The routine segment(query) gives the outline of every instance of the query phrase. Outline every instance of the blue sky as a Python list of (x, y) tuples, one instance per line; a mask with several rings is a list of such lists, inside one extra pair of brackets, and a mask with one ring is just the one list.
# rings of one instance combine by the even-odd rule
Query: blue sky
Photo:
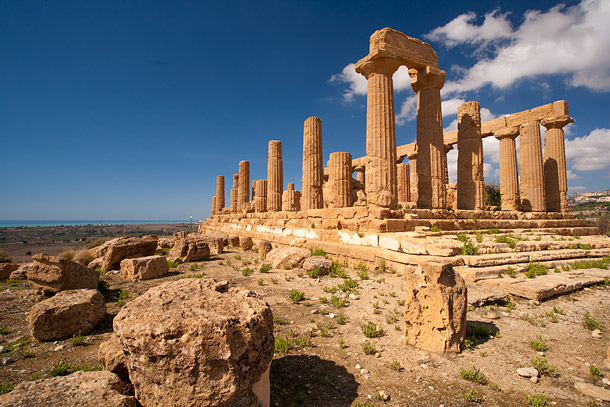
[[(610, 188), (610, 114), (610, 7), (608, 1), (528, 2), (513, 1), (379, 2), (316, 2), (56, 1), (0, 1), (0, 133), (3, 156), (0, 165), (5, 187), (0, 204), (0, 219), (184, 219), (209, 217), (216, 175), (225, 175), (227, 194), (240, 160), (251, 161), (251, 179), (266, 178), (267, 140), (278, 139), (284, 143), (284, 183), (293, 182), (300, 189), (303, 120), (312, 115), (322, 118), (324, 157), (335, 151), (349, 151), (355, 158), (365, 154), (366, 84), (349, 66), (367, 54), (369, 36), (376, 30), (388, 26), (431, 43), (438, 54), (440, 68), (448, 71), (443, 96), (443, 126), (451, 130), (460, 101), (479, 100), (484, 120), (565, 98), (576, 121), (566, 130), (570, 192)], [(415, 140), (414, 98), (403, 69), (394, 74), (398, 144)], [(486, 141), (486, 179), (497, 179), (497, 146)]]

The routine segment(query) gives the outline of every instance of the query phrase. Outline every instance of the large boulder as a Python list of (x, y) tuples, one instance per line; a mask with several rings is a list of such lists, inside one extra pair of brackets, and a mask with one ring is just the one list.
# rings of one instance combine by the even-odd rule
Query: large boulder
[(271, 264), (272, 268), (278, 268), (282, 267), (289, 268), (296, 268), (301, 267), (306, 259), (312, 255), (309, 250), (303, 248), (291, 247), (283, 247), (271, 250), (266, 257), (266, 262)]
[(221, 254), (225, 246), (228, 246), (228, 234), (221, 231), (211, 231), (203, 235), (203, 238), (207, 241), (210, 248), (212, 254)]
[(161, 277), (169, 272), (169, 266), (166, 258), (161, 256), (146, 256), (148, 257), (131, 258), (122, 260), (120, 264), (120, 271), (122, 278), (133, 281), (152, 279)]
[(106, 371), (79, 371), (69, 375), (33, 381), (21, 382), (9, 393), (0, 396), (0, 407), (30, 407), (51, 406), (74, 407), (136, 407), (136, 398), (123, 395), (123, 383), (116, 374)]
[(198, 234), (189, 234), (185, 231), (174, 233), (174, 246), (168, 254), (168, 258), (173, 261), (184, 262), (188, 262), (204, 260), (208, 258), (210, 254), (210, 248), (208, 242), (209, 240)]
[(136, 397), (144, 406), (257, 406), (262, 398), (268, 400), (262, 405), (268, 405), (269, 386), (256, 385), (266, 380), (274, 349), (272, 314), (270, 308), (260, 296), (250, 291), (232, 287), (226, 282), (218, 283), (211, 279), (183, 279), (162, 284), (149, 290), (125, 306), (114, 319), (114, 331), (127, 356), (129, 376), (135, 390)]
[(33, 256), (34, 264), (29, 268), (26, 274), (27, 278), (31, 285), (42, 290), (47, 293), (56, 293), (63, 290), (82, 289), (97, 289), (99, 280), (99, 274), (97, 271), (69, 260), (43, 254), (37, 254)]
[(158, 244), (158, 238), (154, 235), (139, 237), (122, 237), (110, 240), (97, 247), (89, 249), (94, 258), (103, 258), (100, 266), (103, 271), (107, 271), (119, 268), (121, 260), (130, 257), (138, 257), (149, 256), (155, 254)]
[(174, 244), (174, 242), (173, 237), (161, 237), (159, 238), (158, 239), (158, 243), (157, 250), (168, 249), (172, 248)]
[(436, 263), (421, 264), (413, 273), (406, 273), (407, 287), (404, 318), (405, 322), (405, 337), (407, 343), (428, 351), (441, 352), (460, 352), (466, 332), (467, 290), (463, 278), (455, 272), (450, 264)]
[(12, 272), (10, 276), (10, 279), (21, 280), (25, 280), (27, 277), (27, 272), (34, 267), (34, 263), (24, 263), (26, 264), (21, 264), (18, 269)]
[(5, 280), (9, 278), (10, 278), (11, 274), (15, 271), (20, 267), (20, 264), (8, 263), (0, 263), (0, 280)]
[(303, 264), (302, 268), (307, 271), (314, 270), (316, 267), (319, 271), (319, 275), (325, 275), (329, 272), (333, 265), (333, 261), (324, 257), (320, 256), (311, 256), (306, 259)]
[(240, 246), (241, 250), (245, 251), (252, 250), (253, 244), (252, 238), (250, 237), (240, 237)]
[(98, 349), (98, 361), (101, 363), (105, 370), (115, 373), (123, 380), (128, 380), (129, 376), (127, 365), (127, 356), (114, 333), (109, 339), (101, 343)]
[(267, 254), (272, 250), (272, 246), (270, 241), (265, 240), (263, 240), (259, 242), (258, 247), (258, 252), (259, 256), (263, 259), (265, 259)]
[(48, 299), (42, 301), (34, 305), (28, 315), (27, 320), (31, 334), (38, 340), (43, 341), (68, 338), (77, 333), (87, 334), (105, 317), (106, 309), (103, 298), (100, 292), (96, 290), (68, 290), (62, 291)]
[(240, 240), (239, 236), (235, 235), (231, 235), (228, 239), (228, 244), (232, 246), (233, 247), (239, 247), (240, 245)]

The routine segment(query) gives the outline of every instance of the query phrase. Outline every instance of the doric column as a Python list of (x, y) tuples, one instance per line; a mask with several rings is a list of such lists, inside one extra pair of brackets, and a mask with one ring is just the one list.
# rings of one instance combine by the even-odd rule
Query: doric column
[(213, 196), (212, 199), (212, 213), (213, 215), (216, 214), (217, 210), (216, 206), (217, 204), (217, 200), (216, 196)]
[(288, 183), (287, 190), (283, 190), (282, 203), (282, 211), (287, 211), (294, 212), (300, 210), (300, 203), (301, 195), (299, 191), (294, 191), (294, 183)]
[(395, 117), (393, 93), (393, 75), (400, 65), (398, 60), (385, 57), (378, 58), (366, 58), (358, 63), (355, 68), (357, 72), (365, 76), (368, 81), (366, 139), (366, 177), (365, 190), (368, 205), (390, 208), (395, 208), (398, 199), (397, 194), (396, 161), (397, 163), (395, 128)]
[(233, 181), (232, 188), (230, 192), (230, 204), (232, 212), (236, 212), (237, 211), (238, 193), (238, 184), (239, 186), (238, 178), (239, 178), (238, 174), (233, 174)]
[(336, 208), (348, 207), (352, 207), (352, 178), (351, 174), (352, 170), (352, 158), (350, 153), (344, 152), (336, 152), (329, 155), (329, 178), (330, 188), (332, 192), (332, 206)]
[(356, 174), (356, 182), (357, 180), (360, 184), (364, 186), (365, 184), (365, 166), (359, 166), (355, 168)]
[(281, 211), (282, 209), (283, 172), (282, 149), (282, 145), (281, 141), (275, 140), (270, 140), (268, 146), (268, 157), (267, 180), (267, 211)]
[(217, 212), (220, 212), (225, 206), (225, 183), (224, 176), (220, 175), (217, 176), (216, 193), (216, 208)]
[(410, 162), (410, 202), (413, 202), (417, 204), (418, 200), (418, 184), (417, 161), (418, 153), (416, 149), (415, 151), (411, 152), (406, 157), (409, 158)]
[(442, 158), (444, 151), (441, 104), (440, 89), (444, 86), (445, 72), (436, 68), (428, 66), (421, 69), (409, 69), (409, 74), (412, 79), (412, 88), (417, 94), (417, 137), (418, 159), (417, 167), (418, 181), (418, 196), (417, 206), (421, 208), (437, 208), (442, 209), (446, 208), (446, 186), (444, 179), (443, 163)]
[(267, 199), (268, 180), (254, 180), (255, 186), (256, 191), (254, 199), (255, 205), (255, 212), (267, 212), (268, 197)]
[(457, 208), (468, 210), (484, 210), (484, 200), (485, 186), (483, 176), (483, 156), (481, 132), (480, 103), (474, 101), (464, 103), (458, 107), (458, 143), (457, 194)]
[(500, 144), (500, 163), (499, 161), (500, 177), (501, 209), (504, 211), (514, 211), (519, 210), (519, 186), (515, 139), (519, 134), (519, 127), (510, 127), (495, 132), (494, 137), (499, 140)]
[(444, 154), (443, 158), (444, 174), (444, 180), (445, 184), (449, 184), (448, 167), (447, 155), (452, 149), (453, 151), (453, 146), (449, 144), (450, 145), (444, 145)]
[(397, 180), (398, 198), (398, 202), (410, 202), (410, 173), (409, 164), (405, 163), (400, 163), (402, 164), (397, 164)]
[(567, 177), (565, 153), (565, 144), (563, 127), (568, 124), (574, 121), (571, 117), (566, 115), (557, 117), (544, 119), (540, 122), (547, 129), (545, 133), (544, 164), (544, 175), (546, 206), (547, 211), (554, 212), (568, 212), (566, 196), (567, 190)]
[(246, 208), (250, 198), (250, 191), (249, 168), (249, 161), (240, 161), (239, 164), (238, 191), (238, 195), (237, 210), (240, 211), (245, 208)]
[(321, 120), (317, 117), (310, 117), (304, 121), (303, 154), (303, 176), (302, 181), (303, 189), (302, 210), (315, 209), (322, 209), (324, 204), (322, 188), (323, 186), (323, 171), (322, 148), (322, 137)]
[(532, 121), (520, 126), (520, 167), (521, 209), (526, 212), (544, 212), (546, 209), (544, 190), (544, 183), (542, 153), (539, 123), (538, 121)]

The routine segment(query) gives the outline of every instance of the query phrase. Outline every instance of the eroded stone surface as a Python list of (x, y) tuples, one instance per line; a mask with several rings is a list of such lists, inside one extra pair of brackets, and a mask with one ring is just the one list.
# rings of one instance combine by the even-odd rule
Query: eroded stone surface
[(90, 251), (94, 258), (98, 258), (102, 257), (101, 268), (103, 271), (107, 271), (119, 268), (121, 260), (133, 256), (140, 257), (153, 255), (157, 249), (158, 243), (157, 237), (153, 235), (149, 235), (141, 238), (135, 237), (121, 237), (107, 241), (100, 246), (90, 249)]
[(65, 290), (78, 289), (97, 289), (99, 280), (99, 274), (97, 271), (69, 260), (60, 259), (54, 256), (49, 256), (45, 254), (37, 254), (33, 256), (34, 264), (29, 268), (26, 274), (27, 278), (31, 285), (49, 293), (54, 293)]
[(126, 380), (129, 378), (129, 374), (127, 366), (127, 357), (115, 334), (113, 334), (109, 339), (101, 343), (98, 350), (98, 359), (102, 364), (105, 370), (109, 371), (118, 375), (121, 379)]
[(0, 280), (8, 279), (14, 271), (18, 270), (20, 266), (20, 264), (8, 263), (0, 263)]
[(329, 272), (333, 265), (333, 261), (329, 259), (319, 256), (311, 256), (306, 259), (303, 263), (302, 269), (309, 271), (314, 269), (318, 268), (320, 275), (325, 275)]
[(272, 250), (272, 246), (270, 242), (266, 240), (263, 240), (259, 242), (258, 249), (258, 253), (261, 258), (265, 259), (268, 253)]
[(283, 247), (271, 250), (266, 257), (266, 262), (271, 264), (272, 268), (296, 268), (301, 267), (306, 259), (311, 256), (310, 250), (294, 247)]
[(210, 255), (209, 240), (204, 236), (197, 234), (190, 234), (185, 231), (174, 233), (174, 246), (168, 254), (168, 258), (173, 261), (186, 262), (205, 260)]
[(122, 260), (120, 266), (120, 272), (122, 278), (134, 281), (144, 280), (158, 278), (168, 273), (169, 271), (169, 267), (166, 258), (161, 256), (146, 256), (148, 257), (143, 257), (127, 259)]
[(251, 291), (230, 287), (227, 282), (218, 283), (210, 279), (184, 279), (166, 283), (153, 288), (126, 305), (114, 319), (114, 330), (120, 343), (128, 355), (129, 374), (139, 401), (146, 406), (194, 405), (201, 406), (256, 406), (256, 397), (252, 390), (253, 384), (259, 381), (269, 366), (274, 350), (272, 313), (268, 305), (256, 294)]

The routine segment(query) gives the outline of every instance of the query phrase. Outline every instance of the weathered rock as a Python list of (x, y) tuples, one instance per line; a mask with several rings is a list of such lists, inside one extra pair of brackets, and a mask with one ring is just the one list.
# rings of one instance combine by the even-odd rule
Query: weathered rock
[(608, 370), (610, 370), (610, 346), (608, 349), (608, 356), (606, 360), (605, 361), (605, 365)]
[(118, 375), (122, 380), (128, 380), (129, 376), (127, 365), (127, 356), (122, 347), (119, 343), (115, 334), (113, 334), (109, 339), (101, 343), (98, 350), (98, 359), (102, 364), (105, 370), (109, 371)]
[(576, 382), (574, 385), (575, 389), (585, 395), (605, 401), (610, 401), (610, 390), (600, 387), (594, 385), (589, 383), (580, 382)]
[(8, 263), (0, 263), (0, 280), (4, 280), (10, 278), (10, 275), (20, 267), (20, 264)]
[(0, 397), (0, 407), (28, 407), (51, 406), (76, 407), (136, 407), (136, 398), (122, 395), (123, 383), (116, 374), (106, 371), (80, 371), (66, 376), (31, 381), (21, 382), (10, 392)]
[(240, 237), (240, 248), (244, 251), (251, 250), (253, 246), (253, 242), (251, 237)]
[(144, 257), (125, 259), (121, 261), (120, 270), (121, 276), (125, 279), (135, 281), (151, 279), (161, 277), (169, 272), (169, 267), (166, 258), (161, 256), (149, 256)]
[(257, 294), (246, 290), (230, 287), (227, 282), (218, 283), (210, 279), (184, 279), (165, 283), (153, 288), (126, 305), (114, 319), (114, 330), (120, 343), (127, 354), (129, 373), (138, 399), (144, 406), (255, 406), (257, 397), (252, 390), (260, 390), (255, 383), (265, 380), (274, 350), (272, 313), (268, 305)]
[(153, 235), (149, 235), (141, 238), (135, 237), (121, 237), (107, 241), (100, 246), (90, 249), (90, 251), (94, 258), (102, 257), (101, 270), (107, 271), (119, 268), (121, 261), (128, 257), (140, 257), (153, 255), (156, 251), (158, 244), (157, 236)]
[(95, 270), (100, 269), (100, 271), (103, 264), (103, 257), (98, 257), (100, 258), (96, 258), (87, 265), (87, 267), (88, 267)]
[(99, 280), (99, 273), (95, 270), (79, 264), (70, 260), (60, 259), (54, 256), (48, 256), (45, 254), (37, 254), (33, 256), (34, 262), (27, 272), (26, 276), (31, 285), (49, 293), (54, 293), (65, 290), (80, 289), (97, 289)]
[(21, 264), (18, 269), (12, 272), (10, 276), (10, 279), (19, 280), (25, 280), (27, 277), (27, 272), (33, 267), (34, 263), (24, 263), (26, 264)]
[(100, 292), (96, 290), (86, 289), (82, 290), (72, 290), (62, 291), (50, 298), (42, 301), (33, 306), (27, 317), (30, 332), (36, 339), (43, 341), (67, 338), (79, 332), (87, 334), (105, 317), (106, 309), (103, 298)]
[(537, 369), (530, 367), (521, 367), (523, 368), (518, 368), (516, 372), (519, 376), (529, 378), (534, 377), (538, 377), (539, 373)]
[(172, 237), (160, 237), (158, 240), (158, 244), (157, 249), (163, 249), (172, 248), (174, 244), (174, 241)]
[(312, 270), (317, 267), (320, 275), (325, 275), (329, 272), (333, 265), (333, 261), (320, 256), (311, 256), (306, 259), (303, 264), (302, 268), (307, 271)]
[(185, 231), (174, 233), (174, 247), (169, 251), (168, 258), (173, 261), (187, 262), (203, 260), (207, 259), (210, 254), (210, 250), (208, 242), (202, 235), (196, 234), (189, 234)]
[(466, 329), (467, 289), (463, 279), (449, 264), (435, 263), (431, 262), (420, 265), (413, 273), (406, 273), (407, 287), (405, 310), (405, 334), (406, 342), (429, 351), (442, 352), (460, 352), (465, 337)]
[(267, 254), (272, 250), (272, 246), (270, 242), (266, 240), (264, 240), (259, 242), (258, 248), (258, 252), (259, 256), (263, 259), (265, 259)]
[(231, 235), (233, 236), (229, 236), (228, 241), (229, 245), (230, 245), (233, 247), (239, 247), (240, 245), (240, 240), (239, 236)]
[(220, 231), (213, 231), (211, 232), (207, 232), (204, 236), (210, 239), (209, 243), (211, 250), (212, 254), (221, 254), (224, 248), (224, 247), (228, 246), (228, 241), (229, 237), (227, 233)]
[(273, 268), (285, 267), (296, 268), (301, 267), (303, 263), (311, 254), (309, 250), (303, 248), (289, 247), (283, 247), (271, 250), (266, 257), (266, 262), (271, 264)]

